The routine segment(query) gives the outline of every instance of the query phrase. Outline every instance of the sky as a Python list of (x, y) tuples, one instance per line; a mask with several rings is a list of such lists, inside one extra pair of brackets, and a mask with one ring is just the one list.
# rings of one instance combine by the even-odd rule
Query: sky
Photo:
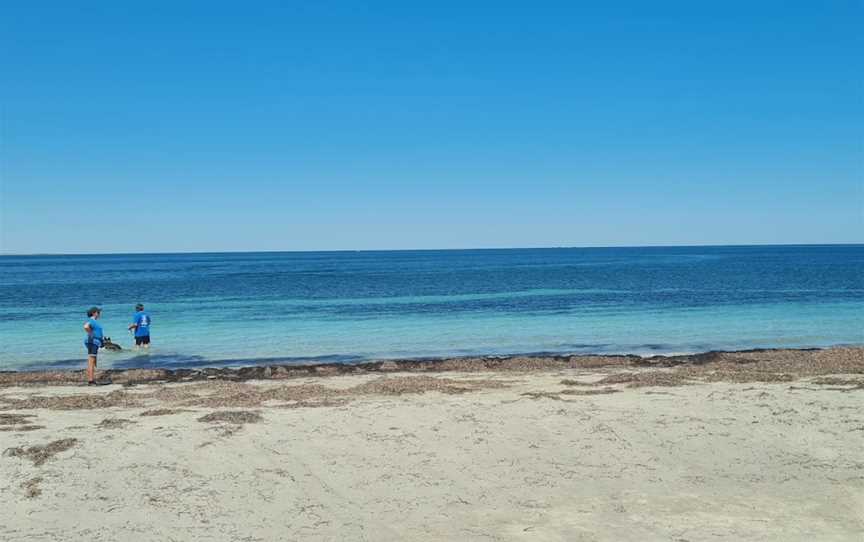
[(0, 253), (69, 253), (817, 243), (862, 243), (864, 232), (864, 2), (481, 2), (34, 2), (4, 3), (0, 30)]

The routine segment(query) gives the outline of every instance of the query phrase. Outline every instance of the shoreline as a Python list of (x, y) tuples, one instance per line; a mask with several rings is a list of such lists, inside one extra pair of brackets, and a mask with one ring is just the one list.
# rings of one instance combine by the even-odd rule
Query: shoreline
[[(764, 355), (780, 361), (793, 359), (809, 353), (851, 352), (864, 363), (864, 345), (839, 345), (822, 348), (760, 348), (740, 350), (712, 350), (701, 353), (645, 356), (634, 354), (574, 354), (540, 353), (536, 354), (436, 357), (367, 361), (355, 363), (333, 362), (327, 363), (269, 364), (234, 367), (165, 368), (153, 367), (110, 369), (97, 369), (97, 373), (111, 378), (116, 383), (127, 385), (161, 382), (188, 382), (212, 380), (236, 381), (282, 379), (316, 376), (355, 375), (398, 372), (421, 373), (552, 370), (566, 368), (595, 368), (612, 367), (641, 369), (648, 368), (670, 368), (682, 366), (700, 366), (742, 358)], [(0, 387), (28, 384), (66, 384), (80, 382), (83, 369), (38, 370), (0, 370)]]

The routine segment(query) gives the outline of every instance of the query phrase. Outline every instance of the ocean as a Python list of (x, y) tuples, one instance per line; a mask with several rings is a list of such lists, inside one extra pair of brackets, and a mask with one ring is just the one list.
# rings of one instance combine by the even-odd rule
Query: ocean
[[(126, 350), (99, 354), (102, 368), (233, 366), (276, 363), (355, 362), (375, 359), (530, 353), (631, 353), (643, 355), (776, 347), (820, 347), (843, 344), (864, 344), (864, 245), (746, 246), (405, 251), (0, 256), (0, 370), (82, 367), (86, 358), (82, 328), (88, 306), (102, 306), (104, 332)], [(153, 347), (148, 353), (134, 352), (128, 328), (137, 302), (144, 303), (153, 320)]]

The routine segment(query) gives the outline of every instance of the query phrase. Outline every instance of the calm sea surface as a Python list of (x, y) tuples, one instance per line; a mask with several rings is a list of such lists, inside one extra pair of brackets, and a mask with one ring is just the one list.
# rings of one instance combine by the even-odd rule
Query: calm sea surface
[(0, 369), (80, 367), (85, 359), (82, 327), (88, 306), (101, 305), (106, 333), (127, 349), (133, 344), (127, 329), (136, 302), (144, 302), (152, 317), (153, 350), (148, 355), (131, 352), (99, 354), (102, 367), (235, 365), (311, 361), (356, 361), (377, 358), (548, 352), (663, 353), (762, 347), (810, 347), (840, 344), (864, 344), (864, 246), (820, 246), (545, 249), (436, 251), (273, 253), (0, 257)]

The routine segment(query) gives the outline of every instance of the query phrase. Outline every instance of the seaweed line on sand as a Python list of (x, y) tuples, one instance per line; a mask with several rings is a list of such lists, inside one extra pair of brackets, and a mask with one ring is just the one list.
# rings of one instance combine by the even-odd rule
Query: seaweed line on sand
[(211, 423), (228, 423), (241, 425), (248, 423), (257, 423), (264, 420), (259, 412), (247, 411), (216, 411), (198, 418), (198, 422)]
[(24, 425), (30, 423), (28, 419), (35, 417), (35, 415), (29, 414), (18, 414), (0, 413), (0, 425)]
[(41, 482), (43, 481), (43, 477), (35, 477), (22, 483), (20, 486), (24, 491), (26, 498), (34, 498), (42, 494), (42, 490), (40, 486)]
[(73, 447), (79, 442), (74, 438), (68, 438), (54, 441), (44, 445), (38, 445), (27, 447), (22, 446), (6, 449), (3, 453), (4, 456), (13, 457), (21, 457), (31, 460), (35, 466), (40, 466), (57, 454)]
[[(509, 383), (499, 378), (446, 378), (442, 373), (428, 374), (382, 375), (348, 388), (325, 386), (323, 381), (297, 383), (287, 380), (253, 382), (219, 378), (176, 385), (162, 382), (135, 389), (116, 389), (106, 394), (84, 393), (64, 395), (12, 397), (0, 395), (0, 411), (40, 409), (61, 410), (98, 409), (109, 407), (140, 408), (159, 406), (142, 412), (141, 416), (162, 415), (200, 408), (239, 408), (252, 409), (264, 406), (287, 408), (339, 406), (359, 398), (436, 392), (444, 394), (464, 394), (481, 390), (508, 387)], [(745, 383), (786, 383), (801, 379), (811, 379), (813, 385), (829, 386), (820, 389), (843, 391), (864, 389), (864, 369), (864, 348), (834, 348), (825, 350), (796, 350), (717, 353), (686, 357), (684, 361), (678, 358), (664, 358), (664, 362), (653, 362), (651, 358), (605, 370), (609, 375), (590, 383), (564, 379), (561, 384), (568, 387), (563, 391), (550, 393), (562, 401), (562, 395), (597, 395), (613, 393), (623, 388), (672, 387), (714, 382)], [(567, 365), (559, 359), (538, 358), (539, 362), (554, 362), (556, 367)], [(21, 421), (20, 415), (8, 414), (5, 422)], [(530, 358), (507, 358), (510, 363)], [(535, 397), (552, 397), (548, 393)]]
[(25, 398), (0, 397), (0, 409), (13, 409), (20, 410), (40, 408), (62, 410), (97, 409), (111, 407), (140, 408), (149, 401), (160, 401), (166, 408), (146, 411), (141, 415), (165, 415), (170, 410), (176, 412), (185, 407), (210, 408), (254, 408), (267, 404), (288, 408), (338, 406), (360, 397), (381, 395), (388, 396), (425, 393), (431, 391), (449, 394), (461, 394), (488, 388), (504, 388), (508, 383), (495, 380), (459, 380), (423, 375), (398, 377), (385, 376), (345, 389), (332, 388), (318, 384), (298, 384), (276, 383), (269, 385), (257, 385), (252, 383), (215, 380), (179, 386), (157, 384), (144, 391), (115, 390), (100, 397), (91, 393), (62, 396), (32, 396)]
[(120, 418), (105, 418), (96, 426), (100, 429), (119, 429), (124, 427), (127, 425), (137, 423), (137, 422), (128, 419)]
[[(355, 375), (396, 372), (421, 373), (511, 371), (523, 372), (527, 371), (596, 368), (667, 368), (712, 366), (720, 371), (716, 378), (735, 378), (731, 373), (755, 372), (751, 370), (740, 371), (746, 366), (754, 366), (766, 373), (763, 378), (773, 381), (783, 377), (774, 375), (813, 376), (829, 374), (864, 374), (864, 347), (834, 347), (825, 349), (760, 349), (741, 351), (715, 351), (687, 355), (642, 357), (633, 355), (534, 355), (492, 356), (380, 361), (352, 364), (275, 365), (235, 368), (169, 369), (133, 369), (109, 370), (105, 372), (115, 383), (129, 386), (147, 383), (193, 382), (219, 380), (240, 382), (250, 380), (281, 380), (308, 377), (321, 377), (350, 374)], [(82, 371), (55, 370), (51, 371), (0, 371), (0, 387), (18, 386), (79, 384), (84, 380)]]
[(159, 416), (172, 415), (187, 412), (191, 412), (190, 410), (184, 409), (157, 408), (157, 409), (146, 410), (146, 411), (140, 413), (139, 416), (146, 417), (152, 417)]

